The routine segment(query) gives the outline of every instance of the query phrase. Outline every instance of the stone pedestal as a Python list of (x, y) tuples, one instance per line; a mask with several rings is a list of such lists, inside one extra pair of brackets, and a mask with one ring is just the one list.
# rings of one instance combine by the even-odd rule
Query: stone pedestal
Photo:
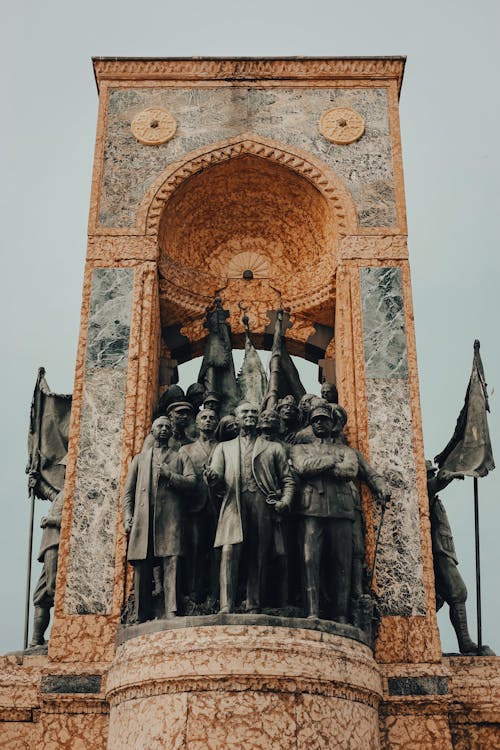
[(135, 637), (119, 646), (114, 663), (108, 675), (106, 692), (110, 707), (108, 750), (159, 748), (200, 750), (229, 748), (305, 750), (339, 748), (366, 750), (379, 748), (378, 705), (382, 696), (381, 676), (369, 647), (357, 641), (329, 633), (299, 628), (246, 625), (221, 625), (170, 630)]

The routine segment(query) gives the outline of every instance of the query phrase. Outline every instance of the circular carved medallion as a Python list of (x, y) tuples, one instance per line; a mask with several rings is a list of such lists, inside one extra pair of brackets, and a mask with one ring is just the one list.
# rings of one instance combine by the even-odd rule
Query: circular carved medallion
[(332, 108), (323, 113), (319, 122), (319, 132), (330, 142), (343, 145), (352, 143), (356, 141), (363, 135), (365, 128), (365, 123), (364, 119), (358, 112), (346, 107), (340, 107), (338, 108)]
[(163, 108), (149, 107), (140, 112), (133, 120), (131, 124), (131, 129), (133, 134), (139, 142), (145, 145), (159, 145), (168, 141), (174, 136), (176, 129), (176, 121), (169, 111)]

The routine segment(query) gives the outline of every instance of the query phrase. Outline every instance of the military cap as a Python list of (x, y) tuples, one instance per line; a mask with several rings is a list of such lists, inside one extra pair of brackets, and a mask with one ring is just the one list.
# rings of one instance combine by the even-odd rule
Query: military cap
[(310, 421), (312, 421), (315, 417), (320, 416), (326, 417), (332, 420), (332, 411), (329, 404), (326, 402), (320, 403), (315, 404), (311, 410), (310, 415)]
[(190, 402), (184, 401), (178, 401), (169, 405), (167, 409), (167, 416), (173, 412), (181, 411), (187, 410), (193, 413), (193, 408)]
[(330, 404), (330, 407), (332, 414), (333, 419), (337, 419), (341, 422), (344, 427), (347, 422), (347, 413), (345, 409), (341, 405), (337, 404)]
[(222, 396), (218, 393), (214, 391), (207, 391), (205, 394), (203, 403), (212, 402), (216, 402), (219, 404), (223, 403), (222, 402)]

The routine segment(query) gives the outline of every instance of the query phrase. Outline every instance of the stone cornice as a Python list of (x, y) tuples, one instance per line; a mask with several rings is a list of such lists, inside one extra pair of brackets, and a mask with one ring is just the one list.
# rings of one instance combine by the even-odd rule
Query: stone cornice
[(322, 57), (220, 58), (216, 57), (166, 58), (147, 58), (93, 57), (93, 64), (97, 87), (105, 80), (118, 81), (122, 80), (133, 81), (263, 81), (267, 80), (314, 81), (341, 79), (364, 80), (396, 80), (400, 92), (406, 58), (402, 56), (395, 57)]

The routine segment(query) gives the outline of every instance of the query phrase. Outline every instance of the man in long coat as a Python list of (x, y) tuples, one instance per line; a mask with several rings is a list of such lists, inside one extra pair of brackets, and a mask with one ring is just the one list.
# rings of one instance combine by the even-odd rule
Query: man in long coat
[(153, 566), (158, 559), (161, 564), (166, 618), (175, 617), (177, 610), (177, 582), (179, 557), (185, 554), (184, 532), (186, 512), (185, 494), (196, 487), (196, 477), (190, 458), (168, 448), (168, 442), (173, 432), (168, 417), (160, 417), (153, 422), (151, 433), (155, 442), (133, 458), (128, 474), (123, 495), (123, 518), (125, 529), (129, 535), (127, 558), (134, 568), (135, 615), (137, 621), (142, 622), (152, 617), (152, 594)]
[(221, 486), (224, 491), (214, 546), (222, 548), (220, 576), (220, 611), (225, 614), (234, 610), (236, 589), (242, 544), (247, 548), (248, 574), (246, 590), (246, 611), (258, 612), (261, 607), (266, 569), (273, 533), (273, 513), (282, 512), (291, 506), (294, 492), (294, 483), (288, 464), (286, 452), (280, 443), (266, 440), (257, 435), (258, 407), (250, 402), (241, 402), (236, 409), (236, 417), (240, 430), (239, 437), (217, 445), (205, 475), (209, 485)]

